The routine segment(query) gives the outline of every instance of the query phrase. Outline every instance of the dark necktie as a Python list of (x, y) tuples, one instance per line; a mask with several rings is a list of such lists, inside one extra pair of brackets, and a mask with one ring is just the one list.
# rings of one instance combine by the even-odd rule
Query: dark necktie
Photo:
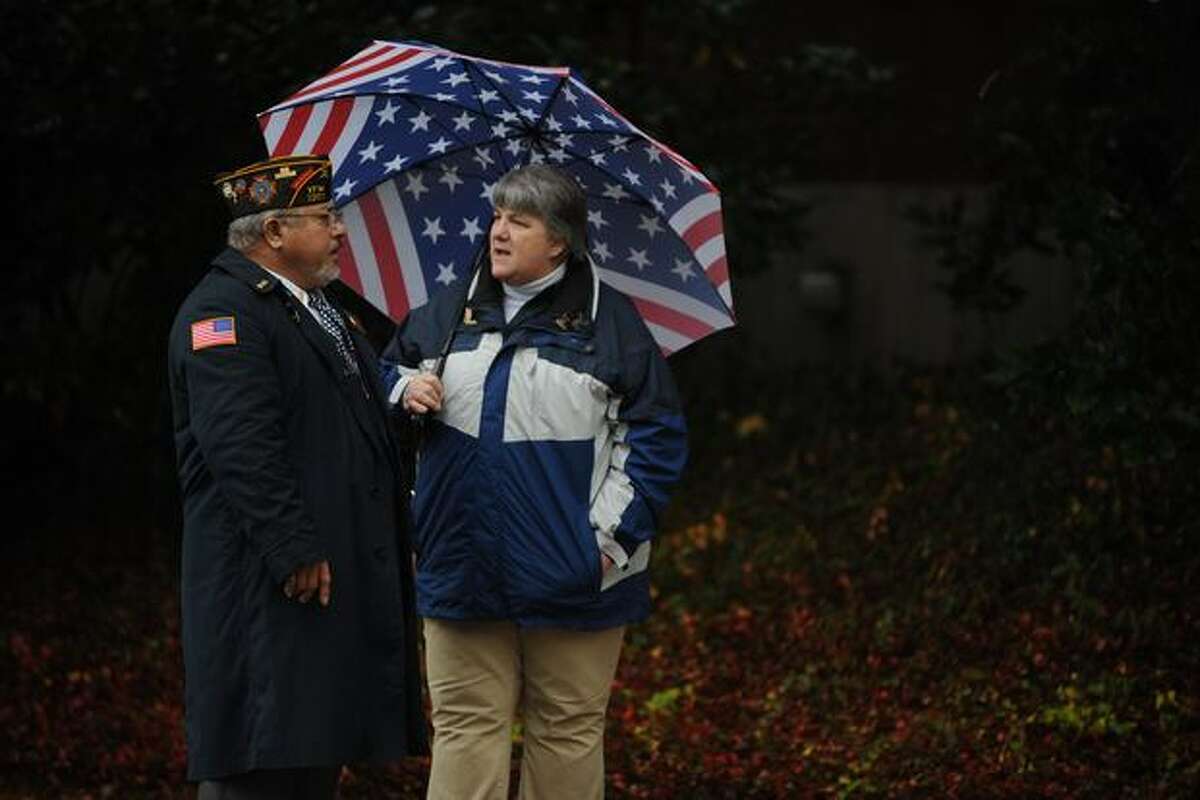
[(348, 370), (352, 372), (357, 372), (358, 368), (354, 353), (353, 345), (343, 319), (324, 295), (321, 289), (314, 289), (309, 291), (309, 305), (316, 314), (317, 319), (324, 330), (334, 339), (338, 353), (342, 358)]

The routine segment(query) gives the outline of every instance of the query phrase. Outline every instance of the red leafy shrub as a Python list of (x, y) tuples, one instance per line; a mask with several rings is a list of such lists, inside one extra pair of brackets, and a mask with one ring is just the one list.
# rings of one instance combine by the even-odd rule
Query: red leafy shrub
[[(1102, 444), (1073, 441), (1050, 420), (1014, 420), (982, 393), (923, 380), (890, 389), (885, 402), (817, 401), (814, 388), (781, 393), (757, 409), (694, 414), (694, 465), (664, 525), (654, 559), (657, 611), (647, 623), (631, 628), (612, 696), (605, 752), (610, 796), (631, 798), (990, 798), (1041, 797), (1170, 798), (1200, 796), (1200, 559), (1187, 533), (1200, 472), (1123, 464)], [(0, 648), (0, 783), (39, 796), (184, 797), (177, 581), (168, 560), (155, 556), (138, 565), (64, 564), (53, 570), (9, 570), (17, 601), (4, 608)], [(386, 769), (350, 766), (342, 777), (344, 798), (414, 797), (423, 794), (429, 762), (413, 759)]]

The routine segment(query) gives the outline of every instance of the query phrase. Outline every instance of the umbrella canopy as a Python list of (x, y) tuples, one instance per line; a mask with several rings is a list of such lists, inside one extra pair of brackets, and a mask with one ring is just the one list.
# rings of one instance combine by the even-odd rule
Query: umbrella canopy
[(328, 154), (333, 162), (335, 198), (346, 222), (346, 245), (341, 252), (342, 279), (396, 321), (440, 289), (467, 279), (476, 254), (485, 246), (492, 213), (490, 190), (503, 174), (524, 163), (552, 163), (572, 173), (588, 195), (588, 248), (600, 278), (631, 298), (664, 352), (672, 353), (712, 332), (735, 324), (719, 191), (694, 165), (632, 124), (565, 67), (526, 66), (470, 57), (424, 44), (378, 41), (258, 117), (271, 156), (305, 153)]

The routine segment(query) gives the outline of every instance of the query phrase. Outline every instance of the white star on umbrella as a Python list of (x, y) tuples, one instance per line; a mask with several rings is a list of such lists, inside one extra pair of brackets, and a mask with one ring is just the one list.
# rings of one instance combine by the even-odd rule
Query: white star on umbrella
[(435, 280), (448, 286), (456, 280), (457, 276), (455, 275), (453, 262), (443, 264), (439, 262), (438, 267), (439, 273)]
[(577, 97), (572, 90), (570, 86), (564, 86), (562, 92), (564, 99), (569, 103), (573, 105), (577, 105)]
[(466, 130), (470, 130), (471, 126), (474, 122), (474, 118), (468, 111), (464, 110), (458, 117), (453, 118), (455, 125), (455, 131)]
[(521, 76), (521, 81), (527, 83), (538, 85), (540, 85), (548, 80), (539, 76), (530, 74), (532, 75), (525, 75)]
[(606, 115), (598, 113), (593, 114), (602, 124), (615, 127), (617, 126), (617, 122), (610, 117)]
[(627, 260), (635, 264), (638, 268), (639, 272), (649, 265), (650, 261), (646, 254), (646, 250), (638, 250), (630, 247), (630, 254)]
[(581, 128), (588, 129), (591, 127), (589, 121), (580, 115), (577, 114), (572, 117), (572, 121), (576, 124), (576, 126)]
[(438, 141), (428, 144), (430, 154), (445, 154), (452, 142), (444, 137), (439, 137)]
[(424, 174), (415, 171), (407, 173), (407, 184), (403, 190), (412, 194), (414, 200), (419, 200), (421, 195), (430, 191), (424, 184)]
[(402, 169), (404, 163), (410, 160), (406, 157), (404, 157), (397, 154), (393, 159), (385, 163), (385, 173), (389, 173), (399, 171)]
[(517, 139), (510, 139), (504, 148), (512, 155), (517, 157), (523, 148), (524, 144), (523, 140)]
[(344, 182), (335, 189), (335, 199), (345, 197), (349, 197), (353, 189), (357, 182), (347, 178)]
[(695, 277), (694, 271), (688, 261), (685, 260), (675, 259), (675, 266), (671, 271), (679, 276), (682, 282), (686, 283), (689, 278)]
[(509, 128), (505, 123), (502, 122), (492, 125), (492, 136), (500, 138), (507, 136)]
[(444, 102), (453, 102), (459, 100), (455, 94), (440, 92), (433, 95), (434, 99)]
[(378, 153), (382, 148), (382, 145), (378, 145), (372, 140), (368, 145), (358, 152), (360, 159), (360, 164), (369, 161), (375, 161)]
[(444, 166), (442, 176), (437, 180), (447, 186), (452, 195), (457, 187), (465, 182), (458, 176), (458, 166)]
[(493, 71), (486, 71), (485, 69), (484, 73), (486, 76), (496, 83), (501, 84), (507, 83), (507, 80), (501, 75), (497, 72)]
[(566, 151), (560, 148), (554, 148), (549, 151), (548, 157), (552, 160), (559, 164), (565, 163), (571, 159), (566, 152)]
[(623, 172), (623, 176), (630, 185), (640, 186), (640, 176), (627, 167)]
[(661, 151), (657, 148), (653, 146), (648, 146), (644, 149), (649, 162), (656, 163), (661, 163)]
[(378, 125), (382, 126), (384, 124), (395, 122), (395, 115), (396, 111), (400, 110), (400, 106), (393, 105), (389, 99), (384, 108), (374, 112), (379, 119)]
[(429, 237), (436, 245), (439, 237), (446, 234), (441, 227), (440, 217), (431, 219), (429, 218), (424, 218), (425, 228), (422, 232), (422, 235)]
[(566, 148), (571, 147), (573, 143), (573, 134), (560, 134), (554, 138), (561, 148)]
[(484, 235), (479, 223), (479, 218), (475, 217), (470, 219), (463, 218), (464, 227), (460, 234), (468, 239), (473, 245), (477, 236)]
[(665, 196), (671, 199), (675, 199), (676, 195), (674, 185), (664, 178), (664, 180), (659, 185)]
[(598, 261), (603, 264), (607, 262), (612, 256), (606, 244), (600, 241), (596, 241), (593, 245), (592, 252), (596, 259)]
[(628, 198), (632, 196), (619, 184), (610, 184), (606, 182), (603, 196), (618, 201)]
[(609, 140), (609, 144), (611, 145), (614, 152), (620, 152), (627, 151), (629, 138), (619, 135), (615, 135)]
[(431, 69), (439, 72), (447, 66), (453, 63), (454, 59), (450, 57), (438, 57), (430, 66)]
[(510, 123), (515, 122), (519, 119), (518, 114), (510, 109), (506, 109), (497, 113), (496, 116), (505, 123)]
[(551, 115), (547, 115), (545, 122), (545, 128), (549, 131), (554, 132), (558, 132), (562, 130), (562, 126), (560, 122)]
[(656, 234), (664, 231), (657, 216), (641, 216), (641, 218), (641, 222), (638, 226), (639, 229), (645, 231), (652, 240)]
[(391, 76), (385, 82), (388, 88), (393, 88), (399, 85), (406, 84), (410, 81), (408, 76)]
[(441, 83), (448, 84), (452, 89), (463, 83), (469, 82), (469, 78), (465, 72), (460, 73), (452, 73)]
[(484, 89), (478, 93), (478, 97), (482, 105), (483, 104), (500, 99), (497, 91), (488, 89)]
[(532, 101), (536, 103), (540, 103), (548, 97), (538, 91), (522, 91), (522, 95), (524, 99)]
[(594, 211), (588, 211), (587, 213), (588, 223), (594, 225), (599, 230), (609, 224), (603, 217), (602, 211), (596, 210)]
[(408, 120), (413, 124), (410, 133), (418, 130), (429, 131), (428, 124), (433, 118), (422, 109), (417, 116), (412, 117)]
[(481, 189), (480, 198), (492, 202), (494, 188), (495, 186), (495, 182), (490, 183), (482, 182), (481, 185)]
[(475, 155), (472, 159), (480, 165), (481, 169), (486, 169), (494, 164), (494, 160), (487, 148), (481, 147), (475, 148)]
[(588, 158), (595, 166), (600, 166), (605, 164), (605, 153), (598, 151), (594, 151)]

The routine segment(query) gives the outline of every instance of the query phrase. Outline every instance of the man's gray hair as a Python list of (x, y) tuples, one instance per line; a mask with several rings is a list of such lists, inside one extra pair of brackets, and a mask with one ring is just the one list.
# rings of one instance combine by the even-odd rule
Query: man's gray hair
[(500, 179), (493, 189), (492, 200), (494, 207), (536, 215), (544, 222), (552, 235), (566, 243), (570, 251), (577, 257), (586, 259), (587, 247), (587, 201), (584, 191), (569, 173), (546, 164), (531, 164), (513, 170)]
[(242, 251), (246, 250), (256, 243), (262, 236), (262, 227), (267, 220), (279, 214), (278, 210), (271, 209), (238, 218), (229, 223), (227, 235), (227, 242), (229, 247)]

